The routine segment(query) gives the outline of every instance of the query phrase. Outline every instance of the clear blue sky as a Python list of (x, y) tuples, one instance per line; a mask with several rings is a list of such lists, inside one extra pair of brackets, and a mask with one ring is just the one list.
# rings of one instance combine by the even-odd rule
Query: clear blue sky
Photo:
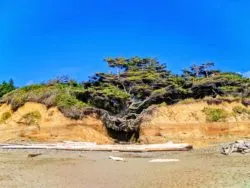
[(0, 0), (0, 80), (12, 78), (16, 81), (17, 85), (40, 82), (59, 75), (69, 75), (79, 80), (84, 80), (97, 71), (108, 71), (107, 65), (102, 61), (106, 57), (124, 56), (128, 57), (133, 56), (156, 57), (162, 62), (166, 63), (170, 69), (177, 73), (182, 69), (194, 63), (201, 63), (209, 60), (216, 62), (217, 67), (227, 71), (246, 72), (250, 71), (250, 0), (153, 0), (31, 0)]

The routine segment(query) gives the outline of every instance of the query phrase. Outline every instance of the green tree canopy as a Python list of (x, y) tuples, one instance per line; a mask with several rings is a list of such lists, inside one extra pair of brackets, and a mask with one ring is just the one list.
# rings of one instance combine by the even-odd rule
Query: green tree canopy
[[(185, 83), (181, 78), (173, 75), (167, 70), (165, 65), (159, 63), (156, 59), (150, 58), (144, 58), (134, 57), (129, 59), (121, 58), (109, 58), (105, 60), (111, 68), (116, 68), (120, 70), (114, 73), (96, 73), (90, 82), (84, 83), (89, 92), (90, 97), (89, 98), (91, 103), (96, 106), (109, 110), (115, 114), (120, 113), (124, 110), (142, 110), (135, 108), (143, 104), (144, 107), (151, 104), (150, 100), (152, 100), (156, 95), (158, 90), (167, 95), (167, 93), (171, 93), (171, 91), (179, 92), (178, 97), (183, 91), (180, 86)], [(154, 99), (154, 103), (158, 103), (162, 102), (163, 98), (158, 100)], [(168, 101), (172, 101), (170, 97)], [(102, 103), (109, 103), (108, 105)], [(110, 108), (111, 106), (112, 110)]]
[(6, 94), (16, 89), (15, 85), (14, 87), (14, 82), (11, 78), (8, 82), (4, 81), (0, 84), (0, 97), (1, 97)]

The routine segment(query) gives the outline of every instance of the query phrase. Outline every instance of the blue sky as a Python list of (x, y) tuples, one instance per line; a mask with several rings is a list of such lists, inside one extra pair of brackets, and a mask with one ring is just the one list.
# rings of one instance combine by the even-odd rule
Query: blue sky
[(170, 69), (177, 73), (182, 69), (194, 63), (202, 63), (208, 61), (214, 61), (220, 69), (245, 73), (250, 70), (250, 19), (250, 0), (180, 0), (176, 1), (170, 0), (87, 0), (0, 0), (0, 80), (13, 78), (19, 86), (43, 81), (61, 75), (69, 75), (79, 80), (85, 80), (96, 71), (107, 71), (109, 67), (102, 61), (106, 57), (122, 56), (129, 57), (133, 56), (154, 57), (167, 64)]

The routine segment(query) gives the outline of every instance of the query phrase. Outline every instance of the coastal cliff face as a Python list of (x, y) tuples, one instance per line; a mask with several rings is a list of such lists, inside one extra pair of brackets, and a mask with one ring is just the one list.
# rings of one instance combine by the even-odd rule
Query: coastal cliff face
[[(4, 139), (11, 141), (17, 139), (25, 140), (52, 141), (68, 140), (89, 141), (94, 141), (98, 143), (105, 143), (114, 140), (129, 142), (153, 143), (164, 142), (168, 140), (178, 140), (183, 141), (188, 137), (193, 141), (196, 136), (198, 141), (210, 139), (210, 130), (216, 130), (217, 137), (225, 133), (229, 135), (236, 130), (241, 133), (239, 126), (248, 125), (250, 111), (248, 106), (250, 105), (250, 79), (234, 72), (224, 72), (213, 68), (215, 64), (210, 62), (192, 66), (184, 70), (182, 75), (174, 74), (155, 58), (147, 58), (134, 57), (130, 58), (108, 58), (104, 60), (112, 70), (117, 69), (116, 73), (110, 72), (96, 72), (88, 81), (80, 82), (63, 76), (41, 83), (16, 88), (13, 81), (3, 82), (0, 86), (0, 102), (1, 106), (0, 129), (4, 129), (1, 134)], [(248, 129), (241, 132), (246, 133)]]
[[(164, 105), (155, 106), (151, 112), (144, 117), (140, 128), (138, 142), (143, 143), (163, 143), (168, 141), (193, 143), (197, 147), (212, 143), (235, 140), (236, 139), (245, 138), (250, 136), (250, 108), (243, 105), (239, 102), (223, 102), (220, 104), (209, 104), (205, 101), (195, 101), (189, 102), (185, 101), (174, 105)], [(27, 102), (16, 111), (12, 111), (10, 106), (6, 104), (0, 105), (0, 142), (16, 142), (25, 141), (46, 142), (73, 141), (94, 142), (101, 144), (113, 143), (114, 141), (109, 135), (105, 127), (102, 122), (96, 114), (89, 115), (79, 120), (70, 119), (64, 116), (56, 107), (48, 108), (44, 105), (39, 103)]]
[(80, 120), (73, 120), (65, 117), (56, 107), (48, 108), (44, 105), (41, 104), (28, 102), (24, 106), (20, 107), (17, 111), (13, 112), (8, 104), (3, 104), (0, 108), (0, 117), (2, 117), (0, 123), (0, 141), (3, 142), (33, 141), (47, 142), (70, 141), (78, 141), (95, 142), (101, 144), (111, 143), (112, 139), (109, 137), (105, 127), (104, 127), (102, 122), (99, 120), (95, 114), (90, 115)]
[(192, 102), (188, 104), (185, 103), (168, 106), (160, 106), (154, 109), (153, 113), (145, 117), (140, 127), (140, 134), (139, 141), (142, 143), (162, 143), (171, 140), (177, 142), (186, 142), (191, 143), (198, 147), (201, 146), (214, 143), (228, 141), (243, 138), (249, 138), (250, 134), (250, 108), (245, 106), (238, 102), (224, 102), (220, 104), (209, 104), (203, 100), (199, 102)]

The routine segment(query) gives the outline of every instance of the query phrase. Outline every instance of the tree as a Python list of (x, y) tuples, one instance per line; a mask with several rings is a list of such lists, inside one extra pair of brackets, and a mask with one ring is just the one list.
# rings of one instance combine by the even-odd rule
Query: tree
[(8, 82), (4, 81), (0, 84), (0, 97), (1, 97), (6, 94), (16, 89), (15, 85), (14, 87), (14, 82), (11, 78)]
[(187, 69), (183, 69), (182, 72), (183, 72), (182, 76), (185, 78), (191, 77), (195, 77), (195, 75), (191, 70)]
[(71, 76), (65, 75), (61, 76), (59, 76), (53, 79), (48, 80), (45, 84), (48, 85), (65, 84), (63, 85), (73, 85), (77, 86), (78, 85), (77, 81), (71, 78), (69, 77)]
[(112, 125), (113, 129), (129, 132), (137, 129), (144, 110), (148, 108), (150, 105), (165, 102), (169, 104), (173, 103), (184, 96), (185, 91), (182, 87), (184, 79), (175, 75), (173, 75), (167, 70), (165, 65), (160, 63), (156, 59), (150, 58), (144, 58), (134, 57), (129, 59), (121, 58), (109, 58), (105, 60), (111, 68), (115, 68), (119, 71), (115, 73), (96, 73), (89, 82), (83, 83), (87, 92), (85, 98), (87, 103), (106, 111), (102, 117), (105, 118), (104, 122), (108, 122), (108, 127)]
[(218, 72), (218, 70), (214, 70), (211, 68), (215, 66), (215, 63), (211, 62), (206, 62), (208, 63), (204, 63), (200, 65), (195, 65), (195, 64), (190, 67), (190, 69), (184, 69), (183, 72), (184, 77), (190, 76), (199, 77), (207, 77), (207, 78), (211, 75), (216, 72)]
[(197, 78), (198, 77), (201, 75), (203, 68), (203, 66), (201, 65), (192, 65), (190, 68), (190, 69), (194, 74)]
[(211, 62), (207, 62), (207, 63), (202, 64), (203, 75), (204, 73), (207, 78), (208, 78), (211, 73), (212, 72), (211, 67), (215, 66), (215, 63)]

